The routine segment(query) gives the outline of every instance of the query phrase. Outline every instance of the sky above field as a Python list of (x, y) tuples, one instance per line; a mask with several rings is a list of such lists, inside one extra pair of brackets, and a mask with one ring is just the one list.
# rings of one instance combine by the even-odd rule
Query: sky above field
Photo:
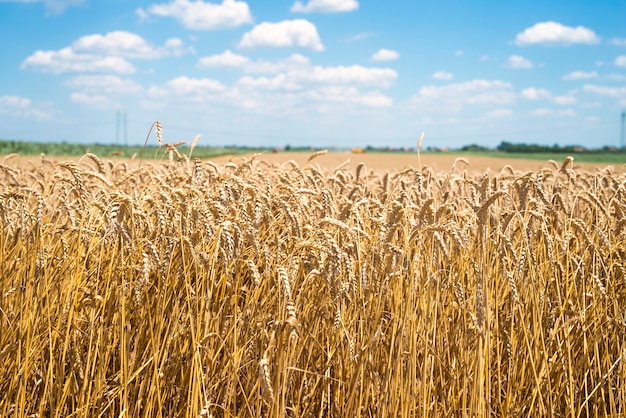
[(153, 121), (161, 120), (165, 142), (189, 141), (201, 134), (199, 145), (297, 146), (335, 147), (375, 146), (414, 147), (421, 132), (425, 131), (423, 146), (456, 148), (468, 144), (494, 146), (503, 141), (595, 147), (620, 145), (620, 115), (626, 108), (626, 1), (518, 0), (497, 1), (265, 0), (159, 0), (0, 0), (0, 139), (143, 144)]

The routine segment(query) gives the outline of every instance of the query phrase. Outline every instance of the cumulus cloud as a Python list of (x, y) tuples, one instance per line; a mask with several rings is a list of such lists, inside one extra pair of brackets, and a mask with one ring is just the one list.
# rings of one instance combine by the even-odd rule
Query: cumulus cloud
[(530, 87), (521, 91), (520, 94), (523, 98), (530, 100), (548, 99), (553, 95), (548, 90), (534, 87)]
[(595, 94), (601, 96), (617, 98), (624, 100), (626, 100), (626, 87), (611, 87), (596, 85), (583, 85), (583, 91)]
[(72, 102), (93, 108), (100, 109), (114, 108), (117, 105), (106, 96), (102, 95), (92, 95), (80, 92), (75, 92), (71, 94), (70, 99)]
[(598, 73), (594, 71), (590, 72), (578, 71), (573, 71), (563, 76), (562, 79), (567, 81), (578, 80), (597, 78), (598, 77)]
[(305, 99), (321, 102), (340, 103), (356, 104), (365, 105), (369, 107), (390, 107), (393, 103), (392, 99), (377, 91), (362, 93), (357, 89), (353, 87), (341, 86), (326, 86), (318, 89), (311, 90), (305, 93)]
[(115, 31), (104, 34), (94, 34), (81, 37), (68, 46), (59, 50), (37, 51), (25, 59), (20, 68), (58, 74), (72, 72), (104, 72), (126, 74), (134, 73), (136, 68), (126, 59), (154, 59), (172, 55), (176, 56), (191, 52), (192, 48), (187, 48), (179, 38), (169, 38), (162, 47), (153, 46), (138, 35), (124, 31)]
[(619, 67), (626, 67), (626, 57), (625, 55), (621, 55), (621, 56), (616, 57), (615, 61), (615, 65)]
[(398, 76), (396, 71), (386, 68), (370, 68), (357, 65), (351, 66), (340, 66), (330, 67), (316, 66), (305, 68), (293, 69), (280, 74), (272, 79), (261, 78), (257, 79), (251, 77), (245, 78), (245, 83), (250, 86), (255, 85), (271, 85), (275, 88), (282, 87), (288, 89), (292, 89), (299, 88), (304, 84), (337, 85), (348, 85), (352, 84), (380, 88), (388, 88), (394, 83)]
[(140, 36), (126, 31), (114, 31), (103, 35), (99, 34), (86, 35), (73, 42), (72, 49), (79, 53), (88, 53), (92, 54), (122, 56), (129, 58), (154, 59), (170, 55), (181, 55), (192, 50), (185, 47), (183, 41), (178, 38), (169, 38), (162, 47), (155, 47), (150, 44)]
[(385, 61), (393, 61), (398, 59), (400, 55), (397, 51), (386, 49), (379, 49), (377, 52), (372, 55), (371, 59), (374, 61), (380, 62)]
[(31, 99), (25, 98), (18, 96), (6, 95), (2, 95), (4, 96), (0, 96), (0, 109), (25, 109), (31, 106)]
[(520, 92), (520, 96), (525, 99), (533, 101), (540, 100), (544, 100), (552, 102), (556, 104), (563, 105), (573, 104), (577, 102), (576, 98), (570, 95), (559, 96), (555, 96), (548, 90), (541, 88), (532, 87), (524, 89)]
[(519, 69), (529, 69), (534, 67), (533, 63), (525, 57), (517, 55), (513, 55), (508, 58), (507, 64), (510, 68)]
[(626, 47), (626, 38), (612, 38), (609, 43), (615, 46)]
[(454, 76), (452, 73), (443, 71), (438, 71), (434, 73), (433, 72), (432, 78), (436, 79), (437, 80), (450, 80), (454, 78)]
[(546, 108), (537, 108), (530, 112), (532, 116), (546, 116), (551, 114), (554, 112), (550, 109)]
[(322, 44), (315, 25), (308, 21), (303, 19), (297, 19), (295, 20), (288, 20), (275, 23), (265, 22), (255, 26), (252, 30), (244, 34), (239, 44), (240, 47), (245, 47), (249, 48), (258, 47), (298, 47), (311, 49), (315, 51), (323, 51), (324, 47)]
[(548, 45), (562, 45), (585, 44), (598, 44), (599, 38), (594, 31), (582, 26), (572, 27), (563, 25), (560, 23), (552, 21), (548, 21), (538, 23), (533, 26), (526, 29), (517, 35), (515, 43), (520, 46), (541, 44)]
[(625, 81), (626, 79), (626, 75), (620, 74), (608, 74), (604, 77), (606, 77), (606, 79), (616, 81)]
[(501, 106), (510, 104), (515, 101), (515, 94), (513, 90), (513, 85), (507, 82), (496, 80), (475, 79), (466, 82), (449, 84), (444, 86), (424, 86), (409, 100), (408, 105), (415, 108), (422, 109), (438, 109), (451, 112), (458, 112), (468, 106), (493, 105), (497, 105)]
[(111, 94), (125, 94), (138, 93), (142, 91), (142, 87), (138, 84), (131, 80), (121, 78), (117, 76), (109, 75), (78, 75), (67, 80), (64, 85), (75, 89), (93, 93), (95, 92)]
[(169, 81), (166, 86), (182, 95), (192, 93), (199, 94), (203, 92), (220, 92), (226, 89), (222, 83), (218, 81), (206, 78), (190, 78), (186, 76), (181, 76)]
[(226, 51), (223, 53), (201, 58), (198, 63), (198, 67), (213, 68), (234, 68), (244, 73), (234, 84), (227, 86), (215, 80), (205, 78), (195, 79), (180, 77), (160, 86), (151, 86), (146, 95), (154, 101), (196, 104), (215, 104), (238, 107), (262, 114), (273, 115), (313, 112), (324, 113), (342, 110), (355, 111), (373, 108), (385, 108), (393, 105), (393, 100), (379, 90), (392, 86), (398, 76), (397, 72), (389, 68), (364, 67), (359, 65), (343, 66), (313, 66), (308, 58), (297, 53), (276, 61), (253, 60), (245, 56)]
[(77, 54), (70, 46), (57, 51), (44, 51), (40, 50), (25, 59), (19, 68), (26, 69), (57, 74), (73, 72), (103, 72), (129, 74), (135, 72), (134, 66), (122, 57), (116, 56), (101, 56), (90, 54)]
[(242, 67), (250, 62), (250, 58), (240, 55), (236, 54), (229, 50), (222, 52), (224, 53), (203, 57), (199, 59), (197, 64), (198, 68), (208, 68), (233, 67), (238, 68)]
[(345, 42), (350, 43), (362, 41), (366, 40), (374, 36), (375, 36), (375, 34), (371, 32), (360, 32), (345, 39)]
[(37, 120), (47, 120), (52, 119), (52, 115), (45, 111), (36, 108), (30, 99), (18, 96), (10, 95), (2, 95), (0, 98), (0, 115), (4, 115), (13, 118)]
[(291, 54), (289, 57), (275, 61), (261, 60), (252, 61), (248, 64), (244, 66), (244, 71), (251, 73), (273, 74), (288, 71), (305, 70), (311, 67), (310, 59), (300, 54)]
[(264, 60), (252, 60), (245, 56), (233, 53), (228, 50), (222, 53), (200, 58), (197, 64), (197, 68), (237, 68), (247, 73), (264, 74), (275, 74), (281, 72), (310, 68), (311, 64), (309, 58), (300, 54), (292, 54), (286, 58), (274, 61)]
[(499, 118), (509, 116), (513, 114), (513, 110), (506, 108), (500, 108), (502, 109), (497, 109), (487, 112), (486, 115), (487, 116), (491, 118)]
[(567, 117), (573, 117), (577, 116), (577, 112), (572, 109), (563, 109), (565, 110), (561, 110), (556, 113), (560, 116)]
[(576, 98), (572, 96), (556, 96), (552, 98), (553, 102), (560, 105), (566, 105), (573, 104), (577, 102)]
[(394, 83), (397, 78), (397, 72), (388, 68), (370, 68), (356, 65), (350, 66), (342, 66), (330, 67), (314, 66), (311, 70), (303, 71), (296, 71), (293, 75), (296, 79), (308, 82), (331, 84), (358, 84), (383, 88), (388, 88)]
[(78, 6), (84, 3), (84, 0), (0, 0), (0, 2), (7, 2), (30, 3), (43, 3), (45, 7), (47, 15), (58, 15), (63, 14), (66, 9), (73, 6)]
[(305, 4), (297, 0), (293, 5), (291, 9), (292, 12), (313, 13), (328, 13), (349, 12), (357, 10), (359, 8), (359, 4), (357, 0), (310, 0)]
[(140, 8), (136, 10), (136, 14), (143, 20), (152, 15), (166, 17), (172, 17), (181, 23), (185, 28), (195, 30), (215, 30), (238, 27), (244, 24), (252, 23), (252, 16), (248, 5), (245, 1), (227, 0), (223, 0), (221, 4), (216, 4), (199, 0), (194, 1), (184, 0), (175, 0), (169, 3), (157, 4), (152, 5), (147, 9)]
[(296, 81), (285, 74), (279, 74), (273, 77), (258, 77), (244, 76), (238, 80), (238, 85), (246, 88), (268, 90), (298, 90), (302, 88)]

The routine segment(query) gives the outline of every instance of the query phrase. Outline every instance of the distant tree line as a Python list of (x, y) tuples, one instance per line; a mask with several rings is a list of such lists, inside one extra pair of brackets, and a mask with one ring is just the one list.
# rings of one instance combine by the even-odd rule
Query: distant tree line
[[(497, 152), (511, 153), (596, 153), (619, 152), (626, 152), (626, 150), (608, 146), (604, 146), (600, 148), (587, 148), (577, 145), (571, 145), (561, 146), (557, 144), (551, 145), (546, 145), (519, 143), (514, 143), (503, 141), (495, 149)], [(483, 146), (475, 144), (471, 144), (462, 147), (461, 150), (471, 152), (482, 152), (493, 151), (493, 149)]]

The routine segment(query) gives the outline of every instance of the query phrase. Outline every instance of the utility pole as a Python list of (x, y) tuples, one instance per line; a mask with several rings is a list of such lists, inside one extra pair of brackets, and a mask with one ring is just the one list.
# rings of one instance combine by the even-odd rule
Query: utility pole
[(624, 149), (626, 146), (626, 126), (623, 125), (626, 125), (626, 112), (622, 112), (622, 130), (619, 139), (619, 144), (620, 148)]
[(127, 146), (128, 146), (127, 124), (127, 114), (125, 110), (123, 113), (123, 119), (124, 137), (124, 145)]
[(116, 113), (116, 142), (115, 140), (116, 145), (119, 144), (120, 132), (120, 124), (121, 114), (119, 110)]
[(121, 146), (121, 138), (120, 134), (123, 134), (124, 145), (126, 146), (128, 145), (127, 124), (127, 115), (126, 111), (122, 111), (118, 110), (116, 113), (116, 144)]

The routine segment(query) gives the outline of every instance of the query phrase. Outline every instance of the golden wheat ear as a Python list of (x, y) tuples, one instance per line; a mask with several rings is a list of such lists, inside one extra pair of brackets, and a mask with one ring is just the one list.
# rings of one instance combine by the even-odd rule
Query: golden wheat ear
[(420, 152), (421, 154), (421, 149), (423, 140), (424, 138), (425, 132), (423, 131), (420, 135), (417, 142), (417, 146), (418, 162), (418, 166), (420, 171), (422, 170), (421, 157)]
[[(162, 143), (162, 126), (160, 121), (155, 121), (150, 127), (143, 146), (142, 149), (140, 158), (139, 167), (141, 167), (144, 155), (144, 152), (147, 146), (148, 141), (151, 133), (154, 128), (155, 130), (157, 140), (158, 148), (160, 148)], [(155, 156), (156, 159), (156, 153)]]

